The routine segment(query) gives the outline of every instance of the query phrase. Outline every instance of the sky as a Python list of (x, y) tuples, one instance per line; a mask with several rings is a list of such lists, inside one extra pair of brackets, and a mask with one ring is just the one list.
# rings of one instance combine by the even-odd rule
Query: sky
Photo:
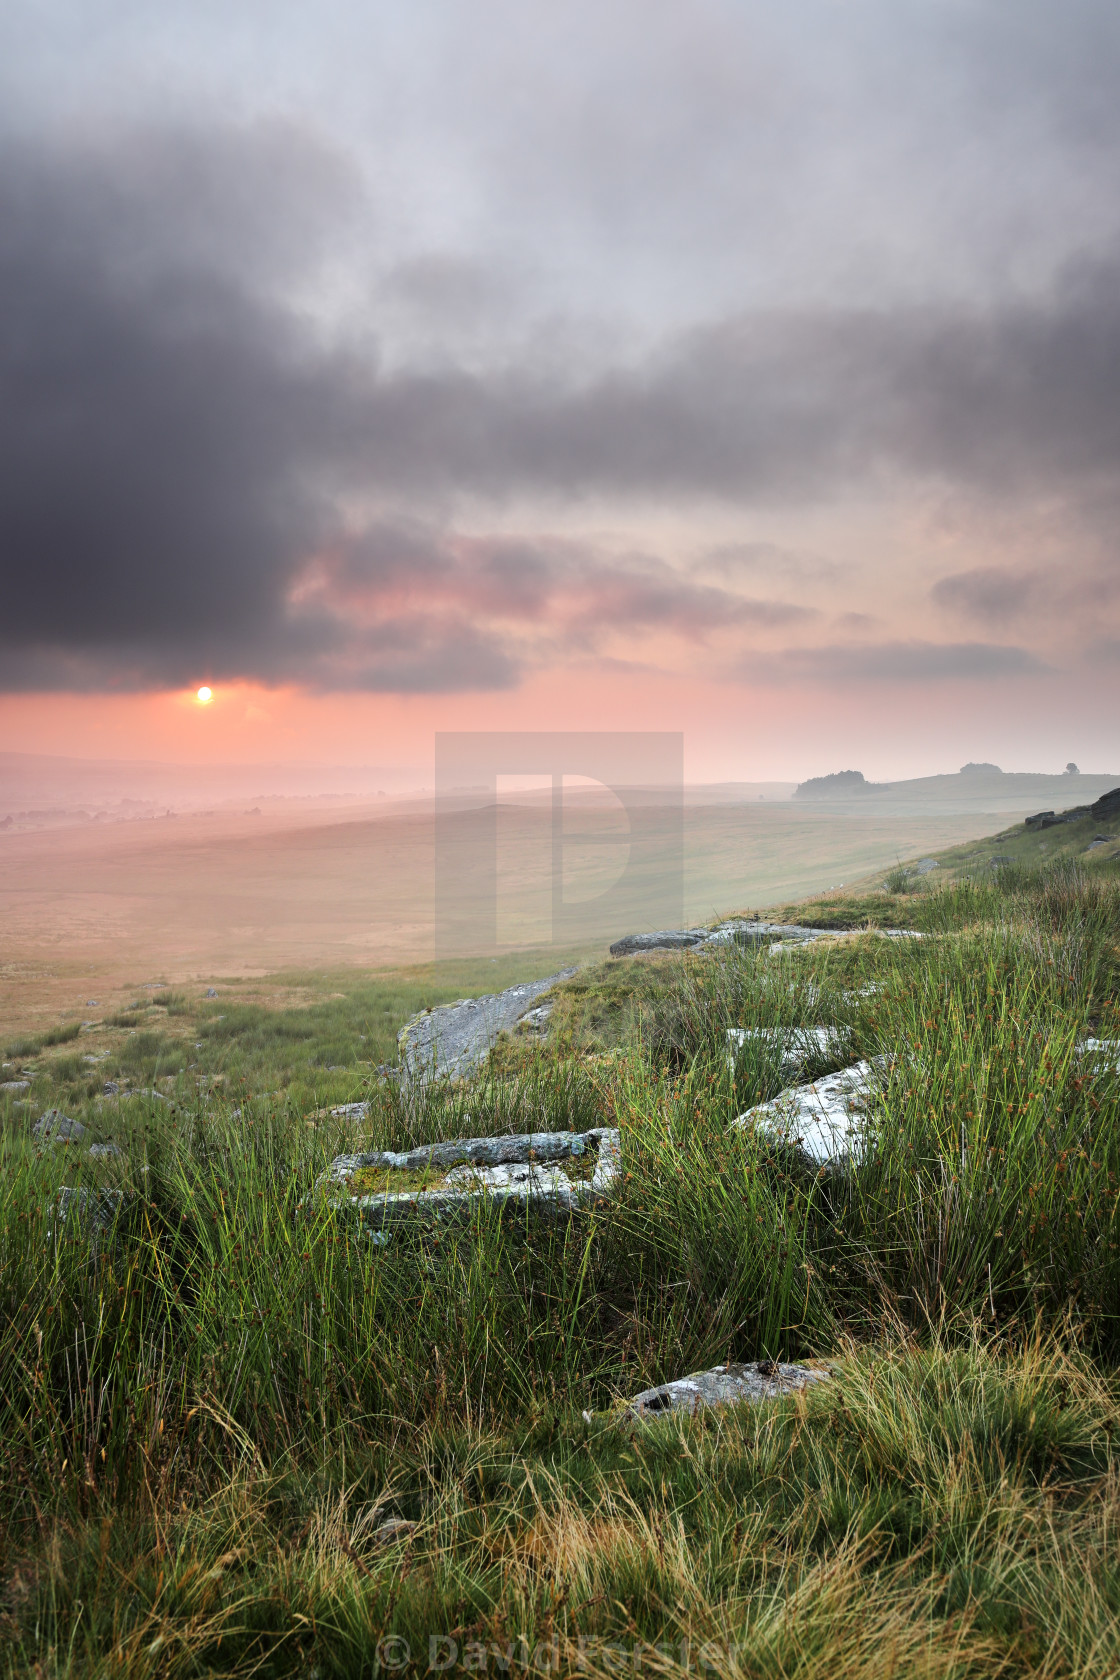
[(0, 21), (0, 743), (9, 750), (223, 762), (427, 763), (436, 729), (682, 729), (689, 779), (800, 778), (854, 765), (873, 778), (930, 773), (982, 758), (1012, 769), (1120, 769), (1120, 11), (1112, 0), (689, 0), (573, 0), (554, 8), (509, 0), (243, 1), (7, 0)]

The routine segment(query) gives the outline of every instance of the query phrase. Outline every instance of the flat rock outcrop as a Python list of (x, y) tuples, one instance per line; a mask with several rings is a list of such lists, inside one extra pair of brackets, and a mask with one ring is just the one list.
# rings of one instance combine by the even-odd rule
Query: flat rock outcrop
[(656, 950), (684, 950), (731, 944), (751, 945), (786, 939), (803, 942), (834, 934), (836, 930), (831, 930), (751, 920), (736, 920), (721, 924), (715, 928), (698, 927), (680, 930), (664, 930), (628, 935), (610, 944), (610, 956), (621, 957)]
[(753, 1363), (723, 1365), (689, 1375), (644, 1391), (628, 1402), (627, 1412), (643, 1422), (673, 1411), (693, 1412), (745, 1402), (756, 1404), (776, 1399), (829, 1379), (829, 1373), (797, 1364), (787, 1364), (769, 1360)]
[(337, 1156), (319, 1182), (319, 1187), (337, 1186), (349, 1192), (348, 1203), (365, 1225), (379, 1233), (420, 1221), (454, 1222), (469, 1218), (483, 1199), (522, 1211), (530, 1204), (543, 1215), (566, 1215), (607, 1195), (617, 1178), (620, 1162), (619, 1131), (615, 1128), (595, 1128), (586, 1132), (535, 1133), (452, 1140), (402, 1152), (383, 1151)]

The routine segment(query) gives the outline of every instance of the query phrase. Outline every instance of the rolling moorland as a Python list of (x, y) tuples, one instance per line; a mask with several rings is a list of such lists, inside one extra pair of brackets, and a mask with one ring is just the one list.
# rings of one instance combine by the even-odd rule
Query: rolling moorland
[[(193, 807), (223, 788), (178, 788), (195, 802), (172, 817), (151, 796), (175, 791), (170, 769), (157, 784), (96, 763), (75, 782), (76, 768), (61, 760), (48, 781), (0, 761), (8, 817), (25, 803), (83, 800), (84, 821), (56, 827), (0, 828), (0, 1023), (30, 1033), (120, 1011), (145, 985), (237, 982), (243, 995), (271, 1003), (304, 1001), (308, 969), (341, 976), (327, 991), (350, 988), (359, 970), (429, 964), (433, 954), (433, 834), (431, 801), (248, 797), (207, 810)], [(1070, 804), (1116, 784), (1101, 778), (997, 775), (927, 777), (848, 800), (790, 800), (791, 784), (747, 789), (741, 784), (687, 790), (684, 818), (684, 917), (705, 921), (736, 902), (764, 909), (860, 880), (902, 859), (972, 842), (1042, 806)], [(539, 796), (502, 802), (499, 827), (500, 877), (505, 885), (499, 943), (521, 950), (524, 972), (553, 972), (532, 966), (551, 933), (547, 889), (542, 904), (537, 884), (548, 879), (551, 817)], [(619, 859), (617, 805), (585, 803), (572, 814), (582, 837), (565, 855), (594, 892), (608, 883)], [(131, 804), (99, 806), (94, 794), (136, 796)], [(603, 925), (599, 949), (630, 927)]]
[[(834, 929), (838, 937), (778, 951), (734, 944), (685, 955), (527, 952), (459, 970), (357, 971), (139, 990), (98, 1019), (15, 1033), (5, 1044), (0, 1212), (0, 1480), (6, 1517), (0, 1566), (0, 1672), (51, 1675), (353, 1675), (383, 1672), (625, 1672), (824, 1676), (1113, 1676), (1120, 1667), (1120, 1378), (1120, 1055), (1083, 1046), (1120, 1040), (1120, 821), (1006, 832), (941, 851), (925, 875), (906, 865), (767, 916)], [(372, 1244), (349, 1206), (315, 1185), (341, 1150), (602, 1125), (619, 1127), (623, 1170), (608, 1200), (561, 1221), (510, 1220), (484, 1200), (460, 1229), (420, 1227)], [(737, 1116), (787, 1085), (779, 1042), (756, 1036), (729, 1055), (729, 1027), (836, 1028), (802, 1078), (876, 1056), (889, 1058), (871, 1113), (875, 1147), (842, 1173), (820, 1173)], [(469, 1084), (409, 1083), (391, 1075), (399, 1026), (415, 1010), (553, 970), (567, 954), (584, 964), (555, 990), (547, 1035), (513, 1034)], [(829, 1378), (779, 1402), (637, 1422), (620, 1403), (648, 1385), (732, 1359), (813, 1361)], [(51, 1108), (81, 1122), (83, 1135), (54, 1144), (32, 1127)], [(61, 1217), (63, 1186), (112, 1218)], [(880, 938), (889, 927), (921, 931), (920, 941)]]

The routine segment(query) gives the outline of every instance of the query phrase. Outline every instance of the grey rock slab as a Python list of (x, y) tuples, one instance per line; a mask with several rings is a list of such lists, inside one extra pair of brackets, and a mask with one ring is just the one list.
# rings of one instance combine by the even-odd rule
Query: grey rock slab
[(24, 1080), (12, 1080), (0, 1082), (0, 1092), (21, 1092), (30, 1089), (30, 1081)]
[(66, 1143), (80, 1140), (86, 1134), (86, 1127), (79, 1121), (66, 1116), (56, 1109), (51, 1109), (44, 1113), (33, 1128), (33, 1135), (42, 1142), (57, 1143)]
[(800, 1391), (830, 1378), (828, 1372), (794, 1364), (763, 1361), (754, 1363), (721, 1365), (645, 1390), (628, 1402), (626, 1411), (643, 1422), (671, 1412), (692, 1412), (744, 1402), (758, 1404)]
[(520, 1188), (538, 1195), (570, 1190), (571, 1183), (560, 1164), (545, 1165), (523, 1162), (483, 1168), (466, 1164), (452, 1169), (446, 1176), (444, 1183), (468, 1191), (490, 1191)]
[(92, 1159), (105, 1159), (123, 1157), (123, 1152), (118, 1145), (112, 1142), (91, 1144), (86, 1154)]
[(924, 876), (941, 867), (940, 863), (935, 858), (926, 858), (919, 861), (913, 868), (913, 874), (920, 876)]
[(811, 1167), (839, 1173), (867, 1157), (874, 1143), (868, 1125), (867, 1110), (876, 1087), (877, 1076), (886, 1064), (886, 1058), (876, 1058), (876, 1062), (862, 1061), (813, 1082), (789, 1088), (776, 1097), (745, 1112), (731, 1123), (737, 1128), (756, 1127), (777, 1144), (795, 1148)]
[(401, 1065), (408, 1079), (443, 1077), (459, 1080), (479, 1071), (501, 1032), (510, 1032), (546, 991), (575, 972), (571, 967), (542, 980), (515, 985), (499, 993), (459, 1001), (414, 1016), (398, 1034)]

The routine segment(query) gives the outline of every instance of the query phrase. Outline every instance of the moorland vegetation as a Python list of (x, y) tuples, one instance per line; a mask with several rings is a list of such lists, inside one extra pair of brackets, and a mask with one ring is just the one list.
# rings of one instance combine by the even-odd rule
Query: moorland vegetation
[[(50, 1676), (361, 1675), (389, 1671), (725, 1673), (758, 1676), (1114, 1676), (1120, 1669), (1120, 1053), (1084, 1051), (1085, 1040), (1120, 1041), (1120, 869), (1061, 857), (809, 903), (790, 916), (847, 936), (781, 952), (733, 946), (588, 964), (556, 990), (547, 1038), (508, 1037), (471, 1083), (418, 1085), (379, 1073), (405, 1009), (440, 1000), (368, 980), (280, 1017), (198, 997), (139, 998), (93, 1066), (68, 1041), (7, 1046), (38, 1108), (49, 1100), (88, 1127), (78, 1143), (45, 1145), (9, 1098), (0, 1145), (0, 1673)], [(620, 1127), (623, 1171), (609, 1202), (557, 1223), (505, 1217), (482, 1198), (467, 1227), (400, 1232), (381, 1247), (315, 1181), (341, 1149), (602, 1125)], [(873, 1115), (876, 1147), (847, 1173), (820, 1173), (735, 1117), (788, 1084), (774, 1041), (748, 1037), (729, 1055), (729, 1027), (824, 1025), (840, 1034), (805, 1079), (861, 1057), (890, 1056)], [(723, 1360), (821, 1360), (831, 1379), (774, 1403), (634, 1423), (618, 1403), (641, 1388)], [(105, 1224), (58, 1210), (64, 1185), (114, 1213)], [(881, 939), (887, 926), (918, 929), (922, 940)], [(121, 1155), (90, 1157), (89, 1141), (116, 1142)]]

